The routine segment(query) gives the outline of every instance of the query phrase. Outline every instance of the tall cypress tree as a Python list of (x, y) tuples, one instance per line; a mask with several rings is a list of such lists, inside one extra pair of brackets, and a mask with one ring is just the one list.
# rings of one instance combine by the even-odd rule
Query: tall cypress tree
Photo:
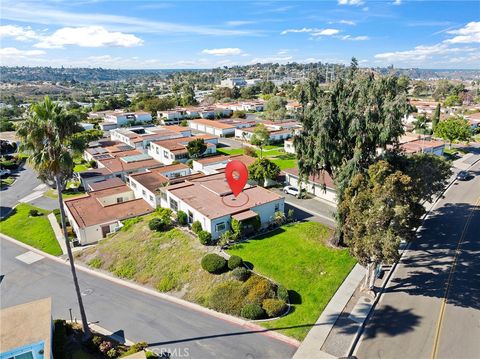
[(438, 124), (440, 119), (441, 107), (440, 103), (438, 103), (434, 113), (432, 117), (432, 131), (435, 131), (435, 129)]
[[(306, 178), (310, 175), (319, 175), (323, 170), (329, 173), (335, 181), (337, 188), (337, 197), (339, 202), (343, 199), (345, 189), (355, 174), (365, 172), (377, 156), (378, 150), (386, 150), (387, 146), (398, 144), (398, 137), (403, 134), (402, 117), (406, 114), (408, 105), (405, 91), (401, 90), (396, 76), (377, 76), (371, 72), (359, 70), (355, 60), (349, 68), (328, 88), (320, 87), (317, 79), (311, 79), (305, 86), (300, 97), (303, 103), (303, 110), (299, 117), (303, 127), (301, 134), (293, 139), (297, 155), (300, 178)], [(337, 214), (336, 245), (343, 245), (343, 228), (344, 218)]]

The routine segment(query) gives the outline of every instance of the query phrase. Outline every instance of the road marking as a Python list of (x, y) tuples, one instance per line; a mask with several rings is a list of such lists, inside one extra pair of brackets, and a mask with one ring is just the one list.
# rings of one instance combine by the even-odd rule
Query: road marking
[(44, 192), (42, 191), (35, 191), (19, 200), (19, 202), (24, 203), (28, 203), (34, 200), (43, 196)]
[(437, 323), (432, 352), (431, 359), (436, 359), (438, 354), (440, 337), (443, 325), (443, 321), (444, 317), (450, 288), (458, 258), (460, 252), (460, 248), (465, 238), (465, 235), (471, 221), (476, 210), (480, 204), (480, 196), (476, 201), (473, 208), (472, 208), (463, 229), (458, 243), (455, 252), (454, 258), (447, 281), (446, 286), (444, 297), (441, 304), (439, 316)]
[(36, 262), (44, 258), (43, 256), (34, 252), (30, 251), (29, 251), (15, 257), (17, 259), (27, 264), (31, 264)]

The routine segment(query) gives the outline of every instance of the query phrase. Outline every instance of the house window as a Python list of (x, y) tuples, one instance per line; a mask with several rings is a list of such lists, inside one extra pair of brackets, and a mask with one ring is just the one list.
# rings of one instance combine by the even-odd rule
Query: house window
[(159, 154), (159, 151), (160, 153), (158, 146), (156, 149), (156, 153)]
[(167, 201), (167, 196), (166, 192), (161, 191), (160, 194), (162, 200)]
[(221, 223), (217, 223), (215, 227), (216, 232), (224, 231), (226, 228), (225, 222), (219, 222)]
[(189, 209), (188, 212), (188, 223), (193, 223), (193, 214)]
[(276, 204), (275, 205), (275, 212), (279, 211), (280, 207), (278, 203)]
[(179, 211), (178, 210), (178, 202), (174, 200), (171, 197), (170, 199), (170, 208), (175, 212)]
[(163, 153), (164, 157), (167, 158), (169, 157), (169, 155), (168, 151), (164, 150)]
[(142, 190), (142, 196), (145, 197), (146, 195), (146, 191), (144, 190)]
[(151, 194), (149, 197), (150, 201), (152, 201), (153, 203), (154, 199), (154, 198)]
[(117, 199), (117, 203), (122, 203), (123, 202), (123, 198), (122, 197), (118, 197)]
[(137, 188), (136, 184), (134, 182), (130, 181), (130, 185), (135, 189)]

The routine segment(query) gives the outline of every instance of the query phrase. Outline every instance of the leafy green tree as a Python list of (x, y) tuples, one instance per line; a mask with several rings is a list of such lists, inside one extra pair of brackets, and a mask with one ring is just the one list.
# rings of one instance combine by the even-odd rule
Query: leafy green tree
[(449, 81), (445, 79), (441, 79), (436, 82), (436, 87), (433, 93), (433, 96), (436, 101), (438, 101), (442, 99), (445, 99), (451, 92), (453, 88), (453, 86)]
[(89, 143), (93, 141), (97, 141), (103, 137), (103, 131), (94, 129), (89, 130), (85, 130), (80, 132), (75, 133), (69, 138), (71, 147), (74, 149), (76, 153), (81, 153), (87, 148)]
[(42, 102), (32, 104), (28, 118), (19, 125), (17, 133), (21, 141), (21, 149), (29, 154), (29, 161), (37, 172), (45, 178), (53, 178), (56, 182), (62, 227), (75, 289), (83, 326), (84, 339), (88, 340), (91, 335), (83, 303), (67, 231), (62, 193), (66, 180), (65, 175), (73, 172), (74, 163), (72, 158), (70, 137), (81, 129), (78, 125), (76, 117), (69, 116), (63, 108), (53, 103), (48, 96)]
[[(294, 145), (296, 149), (300, 176), (305, 179), (324, 170), (336, 181), (337, 197), (342, 202), (345, 189), (355, 175), (366, 171), (376, 158), (378, 148), (386, 152), (387, 146), (397, 144), (399, 136), (403, 133), (402, 117), (406, 114), (408, 106), (406, 94), (398, 85), (398, 79), (393, 76), (378, 76), (351, 68), (347, 73), (341, 74), (333, 84), (327, 89), (320, 87), (317, 79), (313, 78), (306, 84), (300, 96), (303, 108), (298, 120), (303, 124), (303, 130), (299, 135), (294, 137)], [(343, 228), (344, 218), (337, 213), (337, 226), (335, 244), (343, 244)]]
[(413, 87), (413, 94), (415, 97), (419, 97), (426, 93), (428, 91), (428, 87), (426, 83), (423, 81), (419, 81), (415, 83)]
[(280, 121), (284, 119), (286, 115), (286, 107), (287, 102), (285, 98), (279, 96), (275, 96), (266, 101), (265, 106), (264, 112), (266, 118), (272, 121)]
[(399, 246), (402, 239), (410, 240), (414, 238), (415, 229), (421, 222), (421, 216), (424, 210), (422, 206), (414, 201), (412, 193), (413, 189), (411, 178), (400, 171), (397, 171), (385, 161), (381, 161), (370, 166), (366, 174), (358, 173), (347, 188), (343, 199), (340, 203), (338, 210), (346, 219), (343, 229), (346, 242), (352, 255), (357, 259), (359, 263), (367, 267), (367, 274), (365, 279), (364, 288), (369, 290), (373, 289), (374, 273), (376, 267), (383, 262), (392, 263), (399, 259)]
[(190, 106), (198, 104), (195, 98), (195, 93), (193, 87), (188, 85), (185, 85), (182, 90), (182, 95), (181, 102), (182, 106)]
[(14, 131), (15, 129), (14, 123), (10, 121), (6, 120), (0, 120), (0, 132), (9, 131)]
[(260, 87), (262, 94), (274, 94), (276, 90), (276, 88), (275, 84), (271, 81), (265, 81), (261, 83), (260, 82)]
[(402, 75), (398, 77), (398, 84), (399, 88), (407, 93), (408, 93), (409, 88), (410, 84), (410, 79), (408, 76)]
[(187, 149), (189, 156), (193, 158), (197, 158), (199, 157), (206, 151), (207, 147), (206, 143), (205, 143), (204, 139), (200, 138), (190, 141), (187, 145)]
[(261, 90), (257, 87), (259, 86), (245, 86), (247, 87), (243, 87), (240, 91), (240, 97), (244, 99), (254, 99), (260, 91)]
[(449, 107), (455, 106), (459, 106), (463, 103), (462, 102), (459, 96), (457, 95), (452, 94), (447, 97), (446, 98), (444, 102), (444, 106)]
[(263, 157), (263, 147), (269, 144), (270, 133), (269, 132), (265, 125), (261, 124), (258, 124), (254, 130), (254, 132), (251, 138), (250, 143), (255, 146), (257, 146), (261, 149), (260, 157)]
[(276, 164), (271, 161), (267, 158), (259, 158), (248, 167), (249, 173), (249, 178), (255, 181), (260, 184), (264, 184), (268, 180), (275, 180), (280, 172), (280, 167)]
[(472, 132), (467, 120), (460, 117), (454, 117), (439, 122), (435, 129), (434, 135), (445, 140), (449, 140), (449, 146), (450, 148), (453, 141), (467, 141), (471, 140)]
[(440, 120), (441, 114), (441, 107), (440, 103), (438, 103), (435, 110), (433, 115), (432, 118), (432, 130), (435, 131), (435, 129), (438, 124)]
[(415, 133), (420, 134), (430, 134), (430, 131), (428, 127), (428, 120), (425, 115), (421, 114), (422, 115), (418, 115), (416, 120), (414, 121), (413, 122)]

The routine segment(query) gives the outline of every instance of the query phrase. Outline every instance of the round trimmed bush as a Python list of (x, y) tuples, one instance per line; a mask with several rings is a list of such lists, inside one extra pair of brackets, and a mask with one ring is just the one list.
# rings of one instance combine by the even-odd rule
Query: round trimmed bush
[(209, 232), (205, 231), (201, 230), (203, 231), (201, 231), (197, 233), (200, 243), (204, 245), (208, 245), (211, 241), (211, 235)]
[(225, 259), (221, 256), (217, 254), (211, 253), (206, 255), (202, 258), (201, 264), (202, 268), (210, 273), (221, 273), (225, 268), (227, 263)]
[(236, 315), (240, 315), (243, 304), (243, 298), (241, 294), (241, 285), (243, 284), (236, 281), (228, 281), (220, 284), (214, 287), (208, 300), (208, 306), (212, 309), (225, 313)]
[(254, 320), (263, 318), (265, 314), (265, 313), (263, 309), (259, 304), (253, 303), (249, 303), (245, 304), (241, 311), (241, 316), (245, 318)]
[(245, 283), (246, 300), (250, 303), (254, 303), (261, 304), (264, 299), (270, 298), (274, 298), (275, 293), (274, 290), (274, 285), (268, 280), (264, 278), (257, 276), (251, 276)]
[(162, 231), (166, 229), (167, 225), (167, 223), (161, 218), (154, 218), (150, 220), (148, 224), (150, 230), (155, 231)]
[(286, 302), (288, 302), (289, 296), (287, 288), (282, 285), (279, 285), (277, 289), (277, 295), (278, 299), (282, 300)]
[(39, 216), (42, 214), (36, 209), (30, 209), (29, 212), (29, 216), (34, 217)]
[(177, 220), (179, 224), (183, 226), (187, 224), (188, 219), (187, 214), (183, 211), (178, 211), (177, 214)]
[(232, 255), (228, 260), (228, 267), (231, 271), (232, 270), (243, 265), (243, 260), (240, 256)]
[(191, 228), (193, 232), (197, 234), (201, 231), (203, 230), (201, 223), (197, 220), (192, 223), (192, 227)]
[(284, 313), (287, 307), (287, 306), (284, 300), (276, 299), (272, 299), (268, 298), (263, 301), (262, 306), (266, 313), (268, 317), (277, 317)]
[(243, 267), (238, 267), (234, 269), (233, 268), (232, 275), (233, 277), (238, 280), (243, 282), (247, 280), (250, 277), (251, 273), (249, 270)]

